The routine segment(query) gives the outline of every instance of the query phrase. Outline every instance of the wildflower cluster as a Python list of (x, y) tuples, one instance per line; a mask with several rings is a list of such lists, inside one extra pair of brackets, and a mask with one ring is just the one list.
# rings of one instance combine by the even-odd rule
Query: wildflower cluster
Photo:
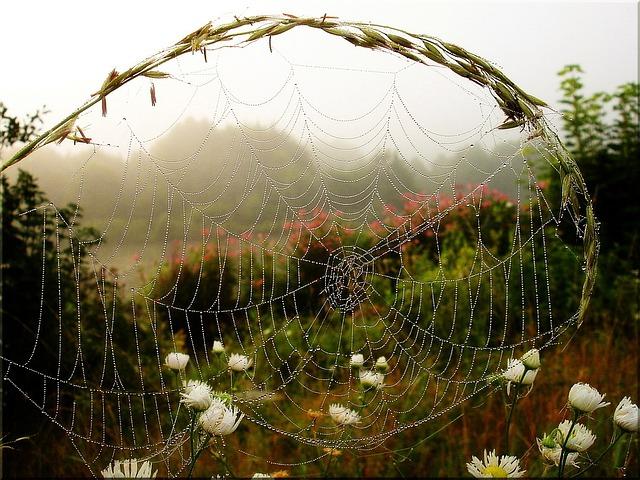
[(527, 386), (532, 386), (541, 365), (539, 353), (538, 349), (532, 349), (527, 352), (519, 359), (513, 359), (509, 361), (507, 368), (502, 375), (507, 384), (507, 395), (510, 395), (511, 384), (518, 386), (522, 385)]
[(385, 356), (380, 356), (376, 361), (373, 369), (364, 369), (364, 356), (361, 354), (352, 354), (350, 361), (350, 366), (357, 370), (359, 382), (364, 389), (380, 389), (384, 387), (385, 374), (389, 371), (389, 366)]
[[(571, 418), (563, 420), (548, 434), (544, 433), (542, 438), (537, 438), (536, 443), (544, 463), (549, 467), (558, 467), (558, 477), (563, 476), (568, 466), (578, 469), (581, 465), (578, 460), (583, 455), (595, 444), (597, 437), (587, 426), (579, 422), (582, 417), (589, 415), (597, 410), (609, 406), (610, 402), (604, 402), (605, 394), (601, 394), (597, 389), (585, 383), (579, 382), (572, 386), (568, 395), (567, 405), (572, 414)], [(597, 463), (618, 440), (626, 433), (635, 433), (638, 429), (638, 407), (632, 403), (629, 397), (624, 397), (613, 414), (613, 421), (619, 432), (615, 434), (609, 445), (596, 460), (589, 463), (581, 472), (585, 471)]]
[[(571, 419), (565, 419), (549, 434), (537, 440), (538, 447), (543, 458), (548, 464), (558, 467), (558, 476), (563, 476), (567, 466), (580, 467), (577, 459), (593, 446), (597, 439), (595, 434), (585, 425), (579, 422), (582, 417), (587, 416), (599, 409), (609, 406), (610, 402), (603, 401), (606, 395), (600, 393), (597, 389), (586, 383), (578, 382), (571, 387), (568, 396), (567, 405), (572, 414)], [(638, 429), (638, 406), (631, 403), (630, 397), (624, 397), (616, 409), (613, 416), (613, 423), (618, 429), (609, 445), (596, 461), (589, 463), (584, 471), (596, 464), (599, 459), (626, 433), (635, 433)]]
[[(505, 445), (505, 451), (509, 451), (509, 433), (510, 423), (517, 403), (519, 399), (519, 390), (523, 385), (531, 388), (541, 366), (540, 355), (538, 350), (534, 348), (525, 353), (518, 359), (510, 359), (506, 368), (497, 378), (506, 383), (507, 402), (510, 408), (506, 424)], [(497, 477), (524, 477), (527, 470), (521, 470), (518, 457), (508, 455), (498, 456), (494, 450), (487, 454), (485, 449), (482, 462), (478, 457), (472, 457), (472, 461), (467, 464), (467, 469), (471, 475), (478, 478)], [(511, 395), (511, 386), (515, 385), (513, 397)]]
[[(228, 393), (214, 391), (213, 387), (208, 382), (196, 379), (185, 379), (187, 367), (190, 360), (190, 355), (180, 352), (171, 352), (165, 356), (165, 366), (177, 372), (179, 376), (183, 378), (180, 390), (180, 404), (186, 406), (190, 416), (190, 426), (189, 430), (191, 450), (191, 461), (188, 473), (190, 477), (196, 462), (201, 453), (209, 446), (209, 442), (213, 436), (225, 436), (230, 435), (236, 431), (245, 415), (233, 404), (233, 397)], [(104, 478), (154, 478), (158, 472), (153, 471), (149, 461), (140, 462), (136, 459), (117, 460), (101, 472)], [(243, 354), (233, 353), (228, 358), (226, 366), (230, 372), (245, 372), (253, 366), (253, 360)], [(226, 352), (222, 341), (216, 340), (213, 344), (211, 351), (220, 358)]]
[[(577, 469), (582, 468), (579, 473), (583, 473), (596, 464), (624, 435), (638, 433), (638, 408), (629, 397), (624, 397), (616, 408), (612, 419), (616, 430), (608, 446), (595, 460), (591, 461), (583, 468), (579, 460), (595, 444), (597, 437), (586, 425), (579, 422), (582, 418), (591, 415), (598, 410), (607, 407), (610, 403), (604, 401), (606, 395), (600, 393), (597, 389), (586, 383), (578, 382), (571, 387), (568, 394), (567, 406), (572, 418), (562, 420), (549, 434), (543, 434), (542, 438), (536, 438), (536, 443), (545, 466), (545, 473), (548, 468), (557, 467), (557, 477), (563, 477), (568, 466)], [(518, 359), (511, 359), (499, 377), (506, 385), (508, 412), (505, 436), (505, 451), (509, 452), (509, 425), (519, 397), (519, 389), (525, 385), (530, 391), (541, 366), (540, 355), (538, 349), (531, 349)], [(474, 456), (466, 468), (472, 476), (480, 478), (493, 477), (523, 477), (527, 472), (521, 469), (518, 458), (510, 455), (497, 456), (494, 450), (489, 453), (485, 452), (482, 460)], [(511, 396), (512, 387), (515, 392)]]
[[(197, 418), (197, 423), (202, 430), (210, 435), (228, 435), (234, 432), (244, 416), (236, 407), (229, 405), (230, 396), (224, 394), (214, 393), (212, 388), (208, 383), (198, 380), (189, 380), (184, 384), (181, 394), (181, 403), (196, 412), (200, 412)], [(245, 371), (252, 366), (253, 361), (243, 354), (232, 353), (228, 361), (228, 368), (233, 371)], [(165, 359), (165, 364), (173, 369), (184, 370), (189, 360), (188, 355), (172, 351)], [(224, 352), (224, 347), (220, 341), (215, 341), (212, 350), (215, 354)]]

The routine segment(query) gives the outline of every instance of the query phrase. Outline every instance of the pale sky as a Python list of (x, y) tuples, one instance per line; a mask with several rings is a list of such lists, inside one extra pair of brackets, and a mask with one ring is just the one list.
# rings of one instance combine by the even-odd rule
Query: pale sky
[(91, 2), (37, 0), (28, 2), (3, 2), (0, 47), (2, 70), (0, 77), (0, 98), (14, 114), (23, 115), (46, 103), (51, 112), (48, 117), (49, 123), (58, 119), (83, 103), (99, 86), (111, 68), (123, 70), (172, 43), (210, 20), (254, 14), (332, 15), (342, 19), (386, 24), (417, 33), (430, 34), (459, 45), (492, 61), (525, 90), (555, 105), (559, 96), (556, 72), (567, 63), (580, 63), (586, 72), (587, 91), (610, 90), (620, 83), (638, 80), (638, 3), (634, 1), (589, 2), (585, 1), (436, 2), (416, 1), (260, 1), (195, 1), (173, 2), (119, 0)]

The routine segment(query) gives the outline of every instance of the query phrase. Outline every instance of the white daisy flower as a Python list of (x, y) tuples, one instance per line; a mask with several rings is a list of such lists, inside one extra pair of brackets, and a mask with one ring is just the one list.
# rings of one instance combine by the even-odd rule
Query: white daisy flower
[(232, 433), (236, 430), (244, 416), (235, 406), (228, 406), (220, 398), (213, 398), (210, 406), (198, 417), (198, 423), (203, 430), (212, 435), (228, 435)]
[(487, 454), (486, 449), (484, 452), (484, 462), (473, 455), (471, 462), (466, 465), (469, 473), (476, 478), (510, 478), (523, 477), (527, 472), (520, 469), (518, 457), (505, 455), (499, 458), (495, 453), (495, 450)]
[(385, 373), (389, 370), (389, 366), (386, 357), (382, 356), (381, 356), (376, 360), (375, 367), (377, 370)]
[[(562, 450), (561, 446), (554, 440), (550, 441), (554, 446), (546, 446), (544, 441), (537, 438), (536, 441), (540, 452), (544, 460), (548, 463), (557, 466), (559, 466)], [(567, 455), (566, 464), (574, 467), (578, 467), (577, 461), (579, 454), (576, 452), (572, 452)]]
[(360, 415), (355, 411), (344, 406), (337, 404), (332, 404), (329, 409), (329, 413), (333, 420), (337, 423), (343, 425), (351, 425), (360, 422)]
[(350, 365), (353, 367), (362, 367), (364, 363), (364, 358), (362, 354), (353, 354), (350, 361)]
[(170, 368), (176, 370), (184, 370), (190, 358), (188, 354), (178, 353), (180, 352), (173, 352), (168, 354), (165, 358), (165, 365)]
[(196, 380), (190, 380), (184, 388), (184, 390), (181, 394), (182, 397), (181, 402), (187, 406), (196, 410), (206, 410), (210, 405), (212, 401), (211, 387), (206, 383)]
[(221, 353), (225, 351), (224, 346), (221, 341), (217, 340), (216, 339), (213, 343), (212, 350), (213, 353)]
[(244, 355), (234, 353), (229, 356), (228, 364), (229, 368), (234, 371), (245, 371), (252, 366), (253, 360)]
[[(567, 450), (574, 452), (578, 452), (582, 453), (591, 447), (595, 441), (596, 437), (587, 427), (579, 423), (576, 423), (573, 428), (565, 446)], [(558, 436), (556, 440), (561, 447), (564, 443), (572, 423), (570, 420), (565, 420), (558, 425)]]
[(517, 359), (513, 359), (508, 362), (507, 368), (502, 374), (505, 379), (509, 382), (525, 385), (531, 385), (534, 381), (537, 375), (538, 370), (527, 369), (522, 361)]
[(185, 382), (183, 380), (183, 393), (189, 394), (193, 388), (204, 383), (206, 383), (199, 380), (189, 379), (191, 380), (189, 380)]
[(585, 413), (590, 413), (599, 408), (604, 407), (610, 404), (609, 402), (606, 403), (602, 401), (606, 394), (600, 394), (598, 390), (585, 383), (580, 382), (573, 385), (570, 390), (568, 400), (571, 407), (580, 412)]
[(639, 428), (638, 407), (637, 405), (632, 403), (630, 397), (624, 397), (620, 402), (616, 408), (613, 416), (614, 422), (617, 425), (623, 430), (630, 433), (638, 432)]
[(522, 355), (520, 359), (524, 365), (527, 369), (534, 370), (538, 369), (541, 365), (540, 357), (538, 349), (533, 348), (529, 350), (529, 351)]
[(108, 467), (100, 472), (104, 478), (155, 478), (157, 474), (157, 471), (152, 471), (152, 464), (148, 461), (143, 461), (138, 465), (138, 460), (134, 458), (121, 461), (119, 460), (115, 460), (112, 465), (106, 466)]
[(512, 383), (523, 385), (531, 385), (534, 381), (538, 373), (538, 369), (533, 370), (527, 369), (522, 361), (517, 359), (512, 359), (508, 361), (507, 369), (502, 373), (502, 377), (507, 381), (507, 395), (510, 395), (510, 388)]
[(362, 385), (366, 387), (382, 388), (384, 384), (384, 374), (378, 372), (367, 370), (361, 370), (359, 373), (359, 379)]

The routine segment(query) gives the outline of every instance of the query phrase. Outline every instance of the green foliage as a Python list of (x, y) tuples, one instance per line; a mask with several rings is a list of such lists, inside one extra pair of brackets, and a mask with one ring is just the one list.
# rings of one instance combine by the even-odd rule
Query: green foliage
[(10, 146), (18, 142), (27, 142), (33, 139), (38, 131), (38, 127), (42, 122), (42, 118), (47, 112), (44, 107), (41, 109), (21, 120), (17, 117), (8, 114), (8, 108), (4, 103), (0, 102), (0, 150), (4, 147)]
[[(4, 372), (16, 384), (3, 393), (3, 408), (13, 414), (5, 418), (3, 429), (10, 434), (37, 434), (34, 442), (42, 443), (59, 428), (40, 413), (28, 399), (42, 402), (42, 409), (55, 417), (62, 425), (70, 425), (72, 416), (75, 430), (101, 441), (120, 442), (122, 433), (115, 428), (100, 432), (91, 429), (91, 419), (99, 405), (87, 387), (100, 389), (107, 397), (136, 389), (160, 391), (168, 383), (159, 367), (166, 353), (182, 345), (181, 333), (172, 335), (167, 322), (155, 323), (145, 316), (146, 306), (142, 300), (127, 308), (113, 273), (93, 262), (88, 255), (89, 249), (99, 234), (94, 228), (81, 226), (82, 212), (75, 204), (57, 210), (50, 204), (32, 176), (21, 170), (14, 184), (2, 177), (3, 302), (2, 307)], [(134, 393), (123, 410), (139, 418), (148, 406)], [(10, 472), (27, 461), (21, 457), (29, 452), (16, 450), (6, 454), (5, 468)], [(148, 430), (140, 423), (129, 434), (142, 438), (155, 433), (156, 424)], [(60, 389), (47, 388), (43, 399), (43, 375), (62, 381)], [(76, 405), (76, 411), (58, 411), (58, 402), (63, 405)], [(117, 426), (116, 412), (108, 410), (109, 422)], [(159, 428), (168, 428), (172, 418), (167, 415)], [(35, 475), (39, 470), (25, 470)]]
[[(77, 221), (81, 218), (81, 212), (73, 205), (56, 211), (49, 205), (32, 176), (21, 170), (15, 183), (11, 186), (5, 177), (2, 178), (2, 247), (3, 251), (2, 276), (3, 287), (2, 312), (3, 357), (55, 377), (63, 372), (66, 377), (73, 369), (74, 357), (65, 355), (61, 357), (60, 370), (57, 370), (62, 336), (75, 335), (71, 329), (63, 333), (60, 318), (68, 316), (76, 307), (76, 296), (74, 274), (85, 259), (84, 249), (80, 248), (79, 237), (69, 243), (69, 225), (72, 217)], [(5, 418), (4, 429), (10, 433), (18, 432), (32, 434), (43, 428), (50, 428), (45, 417), (34, 413), (33, 407), (17, 389), (9, 387), (3, 394), (3, 408), (13, 414)], [(21, 371), (4, 361), (4, 368), (22, 377), (18, 383), (26, 395), (40, 396), (32, 388), (42, 389), (42, 379), (26, 370)], [(73, 250), (74, 255), (62, 255), (58, 264), (58, 250), (69, 252)], [(78, 235), (91, 234), (90, 230), (78, 227)], [(7, 456), (11, 460), (19, 453), (13, 452)], [(90, 310), (92, 304), (84, 304)], [(62, 281), (58, 284), (58, 273)]]
[(582, 69), (576, 65), (569, 65), (560, 71), (563, 110), (563, 128), (565, 135), (565, 143), (580, 167), (593, 201), (596, 215), (601, 222), (600, 233), (604, 252), (613, 251), (621, 259), (627, 259), (630, 265), (637, 265), (640, 260), (638, 243), (640, 230), (638, 219), (640, 215), (640, 203), (637, 198), (637, 186), (640, 179), (637, 163), (640, 154), (639, 83), (628, 83), (621, 85), (613, 92), (597, 92), (588, 96), (583, 93)]
[[(638, 294), (640, 254), (640, 202), (637, 197), (637, 191), (640, 180), (638, 161), (640, 154), (640, 133), (639, 110), (640, 87), (638, 83), (626, 83), (619, 86), (612, 92), (597, 92), (587, 96), (584, 92), (583, 71), (578, 65), (568, 65), (559, 72), (561, 80), (563, 124), (565, 143), (579, 165), (592, 198), (595, 214), (600, 223), (601, 252), (599, 262), (599, 276), (591, 303), (590, 316), (595, 323), (612, 322), (628, 326), (637, 332), (638, 318)], [(558, 196), (561, 188), (557, 176), (551, 176), (551, 189)]]
[[(91, 432), (91, 409), (96, 407), (86, 387), (121, 389), (123, 385), (134, 386), (144, 374), (146, 387), (161, 390), (161, 382), (156, 351), (166, 353), (182, 340), (169, 334), (166, 325), (152, 326), (151, 322), (137, 321), (138, 339), (129, 334), (135, 321), (129, 308), (120, 309), (117, 318), (111, 317), (115, 304), (122, 302), (111, 272), (91, 261), (88, 255), (91, 245), (100, 238), (98, 230), (82, 225), (82, 209), (73, 203), (59, 209), (50, 203), (31, 174), (21, 170), (12, 184), (5, 175), (0, 179), (2, 192), (1, 252), (2, 302), (1, 306), (3, 371), (3, 411), (12, 413), (4, 417), (3, 430), (12, 438), (18, 434), (35, 435), (32, 440), (42, 445), (61, 432), (40, 410), (44, 410), (63, 425), (69, 424), (72, 418), (76, 428), (84, 426)], [(34, 459), (34, 455), (48, 457), (51, 452), (16, 447), (10, 451), (2, 449), (5, 472), (11, 475), (55, 474), (54, 466)], [(0, 147), (30, 139), (35, 133), (43, 112), (37, 112), (23, 121), (7, 116), (5, 106), (0, 103)], [(134, 415), (140, 415), (145, 407), (135, 395), (129, 404)], [(121, 433), (115, 430), (105, 431), (103, 439), (116, 439)], [(113, 328), (110, 351), (105, 338), (108, 324)], [(61, 380), (57, 388), (46, 388), (43, 395), (43, 382), (49, 387), (53, 386), (46, 378)], [(58, 405), (77, 405), (77, 411), (59, 410)], [(56, 450), (66, 452), (65, 442), (56, 442)], [(62, 463), (65, 473), (74, 472)], [(96, 290), (96, 279), (100, 281), (101, 290)], [(78, 464), (78, 475), (83, 465)]]

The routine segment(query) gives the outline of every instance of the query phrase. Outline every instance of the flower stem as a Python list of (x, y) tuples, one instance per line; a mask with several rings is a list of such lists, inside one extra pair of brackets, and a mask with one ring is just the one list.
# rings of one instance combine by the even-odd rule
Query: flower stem
[(214, 372), (215, 375), (217, 375), (221, 369), (220, 366), (220, 364), (219, 355), (215, 355), (213, 358), (212, 365)]
[(518, 400), (518, 396), (519, 390), (523, 381), (528, 370), (529, 369), (525, 368), (518, 383), (514, 386), (514, 397), (512, 402), (510, 406), (509, 412), (506, 423), (505, 430), (505, 448), (504, 453), (507, 454), (509, 453), (509, 437), (510, 427), (512, 416), (515, 410), (516, 404)]
[(189, 474), (188, 476), (190, 477), (195, 464), (196, 459), (194, 449), (194, 436), (195, 416), (195, 412), (190, 412), (191, 418), (190, 426), (189, 430), (190, 440), (190, 456), (191, 460), (190, 465)]
[(205, 436), (204, 441), (199, 445), (196, 453), (194, 457), (192, 448), (192, 462), (189, 470), (188, 477), (189, 478), (191, 478), (193, 470), (197, 461), (197, 460), (202, 452), (206, 447), (208, 443), (211, 436), (208, 432)]
[(594, 466), (603, 458), (605, 454), (609, 452), (619, 440), (623, 437), (626, 432), (621, 432), (619, 435), (615, 436), (612, 441), (606, 449), (599, 455), (597, 459), (593, 461), (585, 468), (581, 470), (575, 474), (570, 477), (572, 478), (577, 477), (587, 472), (590, 468)]
[(220, 453), (222, 454), (218, 454), (218, 458), (224, 467), (226, 471), (227, 474), (232, 478), (237, 478), (233, 473), (230, 468), (226, 459), (224, 452)]
[(176, 390), (180, 391), (182, 388), (182, 387), (181, 374), (180, 376), (181, 371), (177, 370), (175, 370), (175, 378)]
[[(329, 470), (333, 459), (335, 447), (331, 447), (330, 446), (331, 450), (329, 454), (329, 459), (325, 468), (324, 475), (323, 473), (323, 478), (328, 478)], [(339, 441), (341, 440), (345, 432), (344, 430), (343, 430), (338, 440)]]
[(521, 385), (517, 384), (514, 389), (514, 398), (510, 406), (505, 428), (505, 447), (504, 454), (509, 454), (509, 438), (510, 426), (512, 417), (518, 398), (518, 391), (520, 386)]
[(331, 463), (333, 459), (333, 447), (331, 447), (332, 449), (329, 454), (329, 459), (325, 468), (324, 475), (323, 473), (323, 478), (328, 478), (329, 471)]
[(579, 414), (574, 410), (572, 422), (565, 438), (563, 439), (563, 443), (561, 447), (561, 454), (558, 473), (558, 478), (562, 478), (566, 464), (569, 452), (566, 446), (579, 417)]

